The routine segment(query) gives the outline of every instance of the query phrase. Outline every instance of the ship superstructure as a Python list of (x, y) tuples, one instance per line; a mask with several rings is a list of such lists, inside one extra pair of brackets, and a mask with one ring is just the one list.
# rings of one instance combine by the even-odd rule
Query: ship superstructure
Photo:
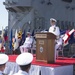
[(8, 22), (9, 36), (10, 34), (11, 29), (12, 29), (14, 33), (17, 28), (17, 30), (21, 29), (22, 31), (24, 30), (29, 31), (29, 29), (32, 33), (33, 30), (38, 31), (44, 30), (48, 30), (50, 26), (50, 18), (55, 18), (57, 20), (57, 24), (60, 28), (60, 29), (64, 30), (65, 29), (70, 29), (75, 28), (75, 0), (5, 0), (4, 4), (6, 8), (8, 11)]

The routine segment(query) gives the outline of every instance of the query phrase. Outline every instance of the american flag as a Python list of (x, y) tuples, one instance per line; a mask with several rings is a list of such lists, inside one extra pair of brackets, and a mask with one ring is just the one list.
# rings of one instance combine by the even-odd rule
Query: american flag
[(66, 32), (63, 38), (62, 38), (65, 44), (67, 43), (71, 35), (75, 30), (73, 29), (70, 31)]

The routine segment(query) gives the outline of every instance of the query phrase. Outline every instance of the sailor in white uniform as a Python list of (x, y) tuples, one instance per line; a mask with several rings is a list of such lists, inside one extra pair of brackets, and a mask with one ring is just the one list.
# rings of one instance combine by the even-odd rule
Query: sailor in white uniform
[(62, 45), (62, 39), (60, 37), (60, 30), (58, 26), (56, 26), (56, 21), (57, 23), (56, 19), (52, 18), (50, 20), (51, 27), (49, 28), (49, 32), (54, 33), (52, 34), (56, 35), (55, 46), (55, 60), (56, 58), (57, 52), (56, 52), (59, 46)]
[(20, 49), (21, 53), (26, 52), (28, 52), (28, 49), (32, 47), (31, 46), (33, 41), (33, 39), (30, 32), (27, 32), (27, 36), (25, 41), (23, 45), (19, 47), (21, 48)]
[(60, 34), (60, 32), (59, 27), (56, 26), (56, 22), (58, 22), (53, 18), (51, 18), (50, 21), (51, 27), (49, 28), (49, 32), (50, 32), (56, 35), (57, 36), (61, 35)]
[(6, 75), (2, 72), (4, 72), (5, 66), (9, 59), (9, 57), (5, 54), (0, 54), (0, 75)]
[(17, 74), (16, 72), (14, 75), (29, 75), (29, 71), (31, 66), (31, 63), (33, 59), (33, 55), (30, 53), (26, 52), (21, 54), (16, 58), (16, 62), (20, 67), (20, 69)]

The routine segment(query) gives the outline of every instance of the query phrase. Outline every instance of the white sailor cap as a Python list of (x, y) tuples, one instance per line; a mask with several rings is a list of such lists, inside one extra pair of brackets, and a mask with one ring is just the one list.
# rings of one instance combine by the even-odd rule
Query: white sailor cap
[(27, 65), (31, 63), (33, 59), (33, 55), (30, 53), (27, 52), (23, 53), (19, 55), (18, 56), (16, 59), (16, 63), (19, 65), (24, 66), (22, 65)]
[(27, 36), (29, 34), (31, 34), (31, 32), (27, 32)]
[(50, 18), (50, 22), (51, 21), (57, 22), (56, 19), (52, 18)]
[(4, 54), (0, 54), (0, 65), (7, 63), (9, 59), (8, 55)]

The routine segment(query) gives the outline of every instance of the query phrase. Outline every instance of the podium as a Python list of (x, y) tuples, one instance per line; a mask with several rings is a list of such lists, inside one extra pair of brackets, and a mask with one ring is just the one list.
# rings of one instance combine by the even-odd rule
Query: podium
[(39, 61), (50, 63), (54, 63), (55, 61), (55, 42), (56, 36), (53, 34), (49, 32), (44, 32), (46, 33), (36, 33), (35, 38), (36, 36), (36, 60)]

